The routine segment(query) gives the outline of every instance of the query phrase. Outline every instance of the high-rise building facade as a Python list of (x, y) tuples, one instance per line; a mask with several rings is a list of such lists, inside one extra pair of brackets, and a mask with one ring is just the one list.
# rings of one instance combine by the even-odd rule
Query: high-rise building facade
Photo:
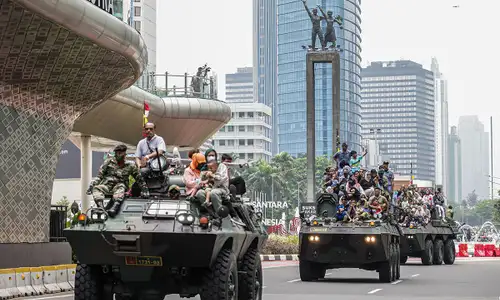
[(362, 115), (363, 137), (377, 140), (380, 148), (380, 154), (384, 159), (388, 158), (396, 172), (402, 175), (409, 175), (413, 173), (415, 179), (435, 181), (435, 166), (434, 79), (433, 73), (423, 68), (419, 63), (406, 61), (374, 62), (362, 70)]
[(460, 139), (461, 151), (461, 157), (462, 179), (461, 185), (462, 195), (464, 198), (473, 191), (477, 194), (479, 199), (488, 199), (490, 195), (489, 186), (489, 164), (490, 160), (489, 151), (489, 136), (485, 131), (484, 124), (479, 120), (478, 116), (472, 115), (470, 116), (460, 116), (458, 126), (458, 135)]
[(237, 68), (237, 73), (226, 74), (225, 79), (225, 97), (226, 102), (232, 103), (239, 102), (254, 102), (253, 76), (253, 72), (251, 67), (247, 67), (245, 68)]
[(154, 76), (156, 73), (156, 42), (157, 38), (156, 31), (157, 9), (157, 0), (114, 0), (113, 3), (114, 10), (113, 11), (115, 16), (139, 31), (145, 42), (148, 50), (148, 63), (142, 75), (136, 83), (137, 86), (145, 89), (149, 89), (155, 85)]
[(447, 190), (446, 194), (448, 201), (457, 203), (461, 203), (462, 197), (462, 170), (461, 143), (456, 126), (452, 126), (449, 133), (448, 138), (448, 149), (446, 157), (447, 159), (447, 169), (444, 171), (448, 174), (447, 179)]
[(278, 0), (253, 0), (253, 64), (254, 100), (259, 103), (263, 103), (272, 109), (273, 141), (272, 151), (274, 155), (278, 153), (278, 132), (277, 109), (277, 70), (278, 48), (277, 43), (278, 39), (277, 26), (277, 4)]
[(448, 115), (447, 82), (444, 78), (443, 74), (440, 71), (438, 62), (436, 58), (432, 58), (431, 70), (434, 75), (434, 87), (435, 91), (434, 95), (435, 101), (435, 162), (436, 165), (435, 170), (435, 182), (436, 186), (440, 186), (445, 194), (448, 194), (448, 189), (447, 185), (449, 173), (446, 171), (448, 162), (447, 156), (448, 154), (448, 130), (449, 126), (448, 121)]
[[(311, 22), (302, 2), (295, 0), (278, 0), (278, 63), (278, 105), (277, 110), (279, 151), (285, 151), (295, 156), (306, 152), (306, 52), (301, 46), (311, 44)], [(353, 150), (361, 150), (361, 46), (361, 17), (360, 0), (320, 0), (319, 4), (326, 10), (332, 10), (334, 15), (341, 15), (344, 21), (343, 30), (336, 26), (337, 43), (344, 50), (340, 53), (341, 59), (341, 73), (340, 134), (341, 142), (348, 142)], [(336, 139), (336, 133), (332, 132), (332, 105), (331, 66), (318, 63), (315, 67), (316, 89), (316, 155), (333, 154), (336, 149), (331, 149), (332, 139)], [(317, 4), (309, 1), (310, 9)]]
[(271, 108), (261, 103), (255, 103), (249, 102), (247, 103), (229, 103), (233, 115), (231, 120), (214, 135), (213, 140), (214, 145), (220, 155), (225, 153), (237, 156), (237, 162), (263, 159), (270, 162), (271, 154)]

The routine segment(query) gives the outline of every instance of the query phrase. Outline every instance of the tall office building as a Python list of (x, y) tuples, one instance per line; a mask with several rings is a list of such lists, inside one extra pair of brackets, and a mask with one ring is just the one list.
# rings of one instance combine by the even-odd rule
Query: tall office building
[(136, 83), (137, 86), (145, 89), (149, 89), (155, 85), (154, 76), (156, 73), (156, 35), (157, 5), (157, 0), (114, 0), (113, 3), (114, 10), (113, 11), (115, 16), (125, 22), (139, 31), (145, 42), (148, 50), (148, 64), (142, 75)]
[[(306, 52), (301, 46), (311, 44), (311, 23), (302, 1), (292, 0), (278, 0), (278, 133), (279, 151), (285, 151), (295, 156), (306, 152)], [(322, 0), (318, 3), (326, 10), (332, 10), (334, 14), (342, 16), (344, 21), (342, 30), (336, 25), (337, 43), (344, 51), (340, 53), (341, 59), (341, 73), (340, 134), (341, 142), (347, 141), (353, 150), (361, 150), (361, 77), (361, 36), (360, 0)], [(331, 66), (318, 63), (315, 67), (316, 81), (316, 155), (332, 154), (337, 150), (331, 148), (332, 140), (336, 138), (336, 133), (332, 131), (332, 105)], [(308, 2), (312, 9), (316, 2)]]
[(278, 39), (277, 32), (277, 0), (253, 0), (253, 66), (254, 98), (256, 102), (265, 104), (272, 109), (273, 143), (272, 150), (273, 154), (278, 154), (278, 134), (277, 107), (277, 70), (278, 48), (277, 43)]
[(458, 135), (460, 139), (461, 151), (461, 157), (462, 179), (461, 185), (462, 195), (464, 198), (473, 191), (477, 194), (479, 199), (488, 199), (490, 194), (489, 187), (489, 164), (490, 160), (489, 151), (489, 136), (485, 131), (484, 124), (479, 120), (478, 116), (460, 116), (458, 126)]
[(241, 162), (261, 159), (269, 162), (271, 158), (271, 129), (271, 108), (265, 104), (248, 102), (244, 103), (229, 103), (233, 116), (231, 120), (214, 135), (213, 140), (214, 145), (220, 155), (225, 153), (238, 156), (236, 162)]
[(444, 193), (448, 195), (448, 189), (447, 185), (449, 173), (446, 171), (448, 162), (447, 155), (448, 157), (448, 127), (449, 129), (448, 118), (447, 81), (445, 80), (443, 75), (440, 71), (438, 62), (436, 58), (432, 58), (431, 69), (434, 75), (434, 86), (435, 94), (434, 92), (435, 104), (435, 155), (436, 153), (435, 161), (436, 165), (435, 174), (435, 182), (436, 186), (441, 186)]
[(254, 102), (253, 73), (251, 66), (244, 68), (237, 68), (237, 73), (226, 74), (225, 90), (226, 102), (232, 103), (239, 102)]
[(362, 111), (363, 137), (378, 140), (381, 156), (389, 159), (396, 172), (402, 175), (410, 175), (413, 171), (414, 179), (435, 181), (435, 163), (434, 84), (434, 77), (432, 72), (423, 68), (420, 64), (405, 60), (403, 61), (381, 62), (374, 62), (362, 70)]
[(448, 138), (448, 151), (446, 156), (447, 160), (447, 169), (444, 171), (448, 174), (447, 177), (447, 190), (446, 194), (448, 201), (457, 203), (461, 203), (462, 197), (462, 184), (461, 143), (456, 126), (452, 126), (449, 133)]

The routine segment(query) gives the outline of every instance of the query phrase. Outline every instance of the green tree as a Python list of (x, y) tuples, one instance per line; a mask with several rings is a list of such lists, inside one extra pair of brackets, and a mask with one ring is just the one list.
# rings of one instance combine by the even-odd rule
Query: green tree
[(482, 222), (491, 221), (493, 220), (494, 210), (494, 203), (498, 201), (494, 200), (482, 200), (477, 203), (474, 207), (474, 213), (478, 215), (477, 216), (483, 220)]

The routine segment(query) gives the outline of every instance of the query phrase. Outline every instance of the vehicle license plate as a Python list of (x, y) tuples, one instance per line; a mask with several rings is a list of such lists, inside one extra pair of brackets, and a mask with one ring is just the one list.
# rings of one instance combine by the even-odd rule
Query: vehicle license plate
[(314, 227), (309, 230), (312, 232), (327, 232), (328, 230), (328, 228), (314, 228)]
[(161, 257), (153, 256), (139, 256), (135, 257), (127, 256), (125, 259), (126, 265), (142, 266), (153, 267), (159, 267), (163, 266), (162, 258)]

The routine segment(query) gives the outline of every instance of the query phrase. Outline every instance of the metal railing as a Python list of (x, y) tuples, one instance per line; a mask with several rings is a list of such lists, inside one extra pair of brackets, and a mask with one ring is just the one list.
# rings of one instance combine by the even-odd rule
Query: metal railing
[(151, 73), (141, 76), (135, 85), (144, 90), (160, 97), (178, 97), (197, 98), (217, 100), (217, 75), (215, 74), (208, 76), (189, 75), (187, 72), (182, 75), (171, 74), (166, 72), (163, 74), (157, 74)]
[(50, 242), (56, 242), (67, 241), (63, 234), (63, 230), (67, 227), (66, 226), (68, 211), (68, 207), (61, 205), (51, 205), (50, 218)]

